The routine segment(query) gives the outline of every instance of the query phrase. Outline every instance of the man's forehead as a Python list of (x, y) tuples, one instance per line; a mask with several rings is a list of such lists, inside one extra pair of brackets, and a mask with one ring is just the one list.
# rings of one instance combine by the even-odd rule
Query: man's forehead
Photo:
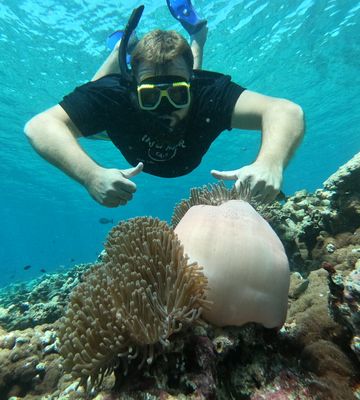
[(161, 75), (175, 75), (183, 77), (188, 80), (190, 78), (189, 73), (188, 67), (185, 61), (182, 57), (179, 57), (167, 63), (162, 65), (156, 64), (146, 61), (139, 63), (137, 70), (137, 80), (141, 81), (150, 77)]

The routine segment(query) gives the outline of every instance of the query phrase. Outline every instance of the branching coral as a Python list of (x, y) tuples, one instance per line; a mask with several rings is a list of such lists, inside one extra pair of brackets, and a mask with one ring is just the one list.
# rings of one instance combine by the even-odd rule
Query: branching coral
[(102, 264), (94, 267), (85, 277), (84, 281), (74, 290), (65, 316), (62, 320), (59, 333), (65, 370), (80, 380), (81, 385), (97, 386), (101, 384), (103, 377), (118, 367), (123, 359), (126, 367), (127, 361), (142, 356), (139, 367), (146, 361), (151, 364), (155, 343), (166, 347), (170, 335), (180, 330), (183, 323), (191, 323), (199, 317), (203, 307), (208, 305), (205, 296), (207, 281), (197, 263), (189, 264), (175, 233), (166, 223), (158, 220), (144, 217), (132, 219), (122, 223), (112, 229), (105, 246), (106, 254)]

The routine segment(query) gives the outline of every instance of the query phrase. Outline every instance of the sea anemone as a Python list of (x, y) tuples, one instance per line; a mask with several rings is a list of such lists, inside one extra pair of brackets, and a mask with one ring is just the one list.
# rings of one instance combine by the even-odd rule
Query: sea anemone
[(176, 226), (175, 231), (191, 261), (195, 261), (202, 265), (209, 282), (207, 297), (213, 304), (210, 309), (204, 311), (203, 316), (207, 321), (219, 326), (234, 325), (242, 325), (248, 322), (257, 322), (269, 328), (282, 326), (286, 318), (290, 275), (287, 257), (282, 243), (270, 226), (249, 203), (251, 199), (247, 188), (243, 187), (240, 193), (226, 189), (225, 184), (220, 184), (192, 190), (190, 199), (182, 202), (176, 207), (172, 221)]
[(106, 252), (102, 264), (96, 265), (88, 272), (83, 281), (73, 292), (65, 315), (60, 322), (59, 336), (61, 345), (60, 350), (64, 360), (64, 367), (75, 379), (80, 378), (80, 384), (86, 387), (100, 386), (104, 376), (119, 368), (122, 361), (126, 369), (128, 362), (140, 356), (139, 368), (146, 362), (151, 363), (153, 359), (155, 346), (166, 347), (171, 334), (180, 330), (184, 324), (192, 323), (198, 319), (203, 308), (208, 306), (205, 296), (207, 281), (200, 268), (196, 263), (189, 264), (188, 259), (184, 256), (183, 249), (172, 228), (157, 219), (145, 218), (132, 219), (121, 223), (112, 229), (105, 246)]
[[(241, 198), (243, 201), (250, 201), (251, 199), (249, 188), (247, 185), (240, 185), (240, 191), (238, 191), (234, 188), (228, 189), (222, 180), (217, 184), (211, 184), (198, 188), (192, 188), (190, 191), (190, 195), (189, 199), (185, 199), (176, 205), (172, 216), (171, 223), (174, 228), (177, 225), (191, 207), (197, 205), (208, 205), (217, 206), (222, 204), (227, 201)], [(252, 204), (256, 207), (259, 205), (256, 202), (252, 200)]]

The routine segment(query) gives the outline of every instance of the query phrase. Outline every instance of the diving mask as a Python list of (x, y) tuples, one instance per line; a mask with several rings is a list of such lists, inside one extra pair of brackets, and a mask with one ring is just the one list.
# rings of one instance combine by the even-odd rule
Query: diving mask
[(161, 108), (165, 108), (170, 111), (172, 111), (188, 107), (190, 103), (190, 83), (185, 80), (181, 77), (173, 76), (160, 76), (149, 78), (141, 82), (137, 87), (138, 101), (141, 109), (149, 111), (153, 111)]

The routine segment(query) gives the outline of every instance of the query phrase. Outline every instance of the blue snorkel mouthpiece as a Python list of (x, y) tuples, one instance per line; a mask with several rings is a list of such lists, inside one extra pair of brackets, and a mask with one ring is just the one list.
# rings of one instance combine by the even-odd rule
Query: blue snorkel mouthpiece
[(124, 79), (132, 83), (132, 78), (131, 71), (128, 66), (127, 59), (127, 50), (129, 41), (131, 36), (135, 30), (138, 25), (142, 15), (144, 9), (144, 5), (142, 5), (134, 9), (129, 19), (123, 34), (120, 45), (118, 55), (118, 60), (121, 73)]

